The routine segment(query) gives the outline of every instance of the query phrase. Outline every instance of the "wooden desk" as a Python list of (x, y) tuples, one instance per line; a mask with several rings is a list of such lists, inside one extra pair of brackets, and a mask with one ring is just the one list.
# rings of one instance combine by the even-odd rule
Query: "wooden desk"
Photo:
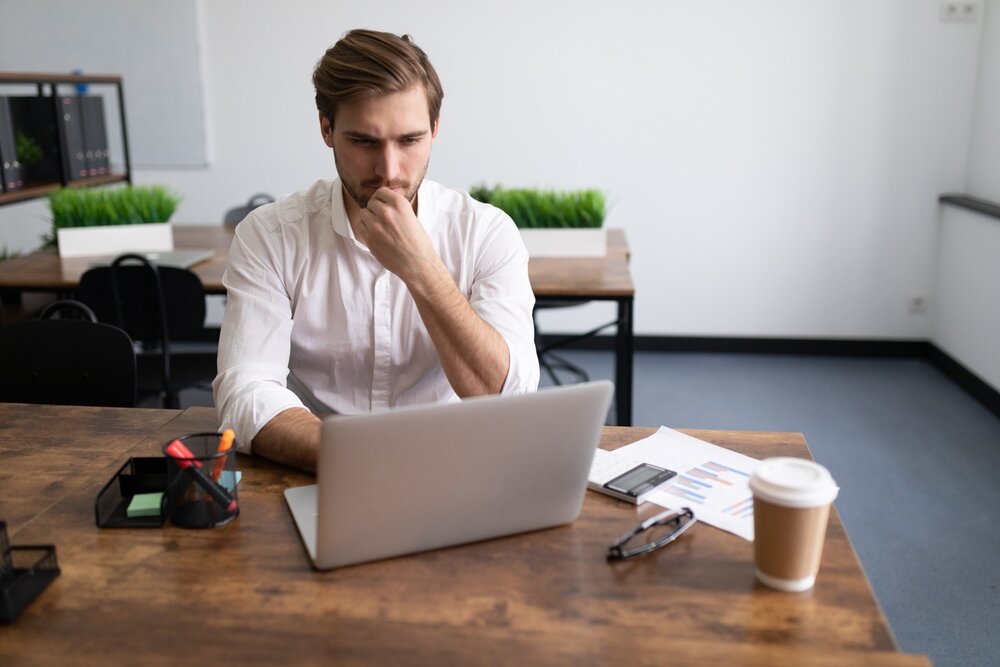
[(534, 258), (529, 261), (529, 277), (538, 303), (575, 301), (583, 303), (589, 301), (610, 301), (617, 305), (615, 344), (615, 379), (616, 425), (629, 427), (632, 423), (632, 403), (634, 343), (633, 316), (634, 287), (629, 269), (630, 252), (623, 229), (608, 229), (608, 244), (606, 256), (597, 258)]
[[(925, 658), (899, 653), (837, 514), (832, 514), (820, 576), (813, 592), (782, 594), (754, 584), (751, 543), (702, 524), (653, 557), (611, 565), (603, 558), (607, 544), (638, 520), (634, 506), (588, 491), (581, 517), (569, 526), (326, 572), (312, 570), (283, 498), (284, 488), (313, 482), (310, 476), (254, 458), (239, 456), (241, 516), (230, 525), (213, 530), (95, 528), (92, 502), (103, 484), (129, 455), (157, 455), (163, 442), (180, 434), (216, 428), (214, 411), (202, 407), (178, 411), (0, 405), (0, 467), (9, 476), (0, 487), (0, 517), (14, 507), (19, 521), (11, 536), (14, 545), (55, 543), (62, 573), (11, 627), (0, 627), (0, 664), (115, 664), (174, 665), (193, 659), (201, 663), (245, 664), (696, 665), (929, 665)], [(758, 458), (775, 454), (810, 455), (800, 434), (694, 431), (694, 435)], [(601, 445), (611, 449), (651, 433), (653, 429), (607, 427)]]
[[(76, 289), (83, 273), (89, 269), (92, 258), (60, 258), (56, 249), (51, 247), (0, 263), (0, 287), (28, 291), (72, 291)], [(177, 249), (212, 249), (214, 253), (212, 257), (191, 267), (192, 271), (199, 276), (207, 294), (225, 294), (222, 277), (233, 235), (232, 229), (219, 225), (173, 225), (174, 244)]]
[[(529, 275), (536, 297), (590, 300), (634, 296), (634, 288), (628, 268), (629, 250), (623, 229), (608, 229), (608, 255), (603, 258), (536, 258), (529, 261)], [(0, 262), (0, 287), (28, 291), (74, 290), (78, 286), (81, 275), (89, 268), (92, 258), (60, 258), (56, 249), (50, 247), (19, 257)], [(191, 267), (201, 280), (208, 294), (225, 294), (222, 278), (233, 236), (233, 229), (219, 225), (195, 225), (177, 224), (172, 227), (176, 249), (210, 249), (215, 252), (212, 257)]]
[[(529, 278), (538, 301), (610, 301), (617, 304), (615, 346), (616, 424), (626, 426), (632, 424), (633, 359), (634, 355), (633, 312), (634, 287), (629, 270), (629, 250), (623, 229), (608, 229), (608, 254), (602, 258), (536, 258), (529, 261)], [(57, 291), (68, 297), (75, 290), (83, 273), (89, 268), (90, 258), (61, 259), (55, 248), (48, 248), (0, 263), (0, 288), (24, 291)], [(226, 294), (222, 279), (234, 230), (221, 225), (188, 225), (178, 224), (173, 226), (175, 248), (181, 249), (213, 249), (213, 257), (190, 267), (199, 276), (207, 294)]]

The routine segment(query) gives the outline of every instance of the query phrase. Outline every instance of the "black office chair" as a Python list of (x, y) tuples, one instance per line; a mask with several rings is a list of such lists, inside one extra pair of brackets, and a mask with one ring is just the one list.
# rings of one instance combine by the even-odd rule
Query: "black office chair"
[(542, 334), (537, 321), (537, 314), (540, 309), (558, 308), (581, 305), (581, 302), (569, 301), (551, 301), (547, 302), (537, 301), (532, 313), (534, 329), (536, 351), (540, 368), (547, 373), (555, 385), (563, 385), (563, 381), (557, 372), (562, 371), (571, 375), (574, 382), (589, 382), (589, 376), (582, 368), (552, 351), (569, 343), (577, 338), (546, 343), (543, 341)]
[(70, 299), (64, 299), (55, 301), (46, 305), (39, 313), (38, 319), (42, 320), (55, 319), (59, 319), (82, 320), (97, 323), (98, 321), (97, 317), (93, 310), (85, 304), (79, 301)]
[(163, 407), (180, 408), (178, 392), (188, 387), (208, 388), (215, 374), (218, 341), (205, 326), (205, 292), (199, 278), (189, 270), (157, 265), (141, 255), (125, 254), (116, 258), (110, 266), (91, 268), (81, 278), (77, 297), (92, 308), (100, 321), (116, 325), (128, 333), (135, 343), (140, 394), (156, 393), (161, 396)]
[(224, 216), (224, 225), (234, 227), (246, 217), (251, 212), (259, 206), (276, 201), (273, 197), (266, 193), (257, 193), (251, 197), (245, 205), (238, 206), (228, 210)]
[(136, 395), (136, 363), (131, 339), (124, 331), (110, 325), (98, 323), (92, 311), (80, 302), (58, 301), (46, 307), (40, 318), (0, 327), (0, 402), (11, 402), (112, 407), (133, 407)]
[(545, 342), (537, 322), (537, 314), (539, 310), (553, 308), (562, 308), (583, 305), (589, 301), (550, 299), (537, 299), (532, 315), (534, 327), (536, 351), (538, 357), (540, 369), (545, 371), (555, 385), (564, 385), (564, 380), (559, 376), (559, 372), (567, 373), (572, 377), (571, 382), (589, 382), (589, 377), (585, 370), (561, 356), (554, 353), (553, 350), (567, 346), (577, 341), (596, 335), (609, 328), (618, 324), (617, 320), (605, 323), (587, 332)]

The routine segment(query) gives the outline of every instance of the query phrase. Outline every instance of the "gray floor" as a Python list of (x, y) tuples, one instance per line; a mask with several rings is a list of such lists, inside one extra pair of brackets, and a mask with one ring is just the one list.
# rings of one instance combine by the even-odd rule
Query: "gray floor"
[[(994, 467), (1000, 463), (1000, 421), (927, 362), (920, 360), (760, 355), (673, 353), (636, 353), (634, 421), (635, 425), (803, 432), (816, 459), (828, 467), (842, 489), (836, 505), (902, 651), (928, 654), (938, 667), (1000, 664), (1000, 487)], [(571, 352), (563, 355), (587, 369), (593, 379), (614, 377), (611, 352)], [(212, 405), (209, 393), (194, 390), (182, 393), (182, 405)]]
[[(1000, 462), (1000, 420), (927, 362), (921, 360), (691, 353), (636, 353), (634, 421), (635, 425), (803, 432), (816, 459), (828, 467), (842, 489), (836, 505), (902, 651), (928, 654), (936, 666), (1000, 665), (1000, 487), (994, 467)], [(601, 352), (574, 352), (563, 355), (588, 370), (593, 378), (613, 378), (612, 356)]]

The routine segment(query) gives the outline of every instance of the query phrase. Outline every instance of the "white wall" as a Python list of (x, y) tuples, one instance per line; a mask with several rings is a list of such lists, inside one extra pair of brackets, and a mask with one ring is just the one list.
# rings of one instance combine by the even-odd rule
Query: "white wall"
[(942, 206), (941, 238), (934, 304), (934, 323), (932, 338), (935, 344), (1000, 392), (1000, 260), (1000, 220), (952, 206)]
[[(123, 76), (125, 101), (129, 112), (130, 154), (133, 165), (174, 169), (206, 165), (200, 61), (197, 26), (198, 0), (147, 1), (138, 3), (133, 0), (88, 0), (84, 6), (77, 0), (44, 0), (40, 2), (0, 0), (0, 62), (4, 71), (69, 72), (78, 69), (90, 74), (114, 73)], [(92, 93), (103, 89), (109, 117), (115, 117), (119, 108), (111, 86), (91, 86)], [(108, 133), (113, 157), (122, 155), (118, 132)], [(31, 86), (20, 94), (34, 94)]]
[[(275, 2), (201, 1), (200, 14), (211, 168), (204, 171), (141, 171), (136, 181), (168, 183), (184, 194), (177, 221), (217, 221), (226, 209), (259, 190), (284, 193), (334, 173), (332, 158), (319, 139), (310, 83), (311, 68), (325, 49), (349, 28), (362, 26), (411, 33), (433, 59), (446, 87), (441, 133), (432, 158), (430, 177), (461, 189), (478, 182), (562, 188), (602, 187), (612, 202), (607, 225), (625, 228), (633, 251), (637, 334), (925, 338), (931, 333), (928, 316), (909, 313), (909, 298), (932, 289), (939, 193), (964, 189), (981, 25), (940, 23), (937, 0), (738, 0), (430, 2), (333, 3), (323, 0)], [(45, 207), (37, 203), (0, 208), (0, 245), (41, 234)], [(553, 313), (546, 330), (588, 327), (600, 308)]]
[[(1000, 392), (1000, 253), (1000, 220), (956, 207), (946, 205), (941, 207), (935, 290), (932, 302), (933, 316), (932, 340), (939, 347)], [(983, 32), (983, 44), (978, 74), (966, 193), (1000, 203), (1000, 0), (987, 0)]]
[(966, 194), (1000, 203), (1000, 0), (985, 0), (985, 10), (982, 45), (979, 63), (972, 132), (969, 151), (968, 176)]

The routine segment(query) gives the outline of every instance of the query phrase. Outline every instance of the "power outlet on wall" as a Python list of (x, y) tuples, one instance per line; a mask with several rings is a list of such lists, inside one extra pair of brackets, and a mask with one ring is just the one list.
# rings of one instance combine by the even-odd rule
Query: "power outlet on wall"
[(980, 2), (942, 2), (940, 5), (940, 19), (943, 22), (956, 23), (975, 23), (979, 21), (982, 10)]
[(922, 315), (926, 313), (927, 309), (927, 298), (925, 294), (919, 293), (915, 293), (909, 297), (909, 312), (913, 315)]

